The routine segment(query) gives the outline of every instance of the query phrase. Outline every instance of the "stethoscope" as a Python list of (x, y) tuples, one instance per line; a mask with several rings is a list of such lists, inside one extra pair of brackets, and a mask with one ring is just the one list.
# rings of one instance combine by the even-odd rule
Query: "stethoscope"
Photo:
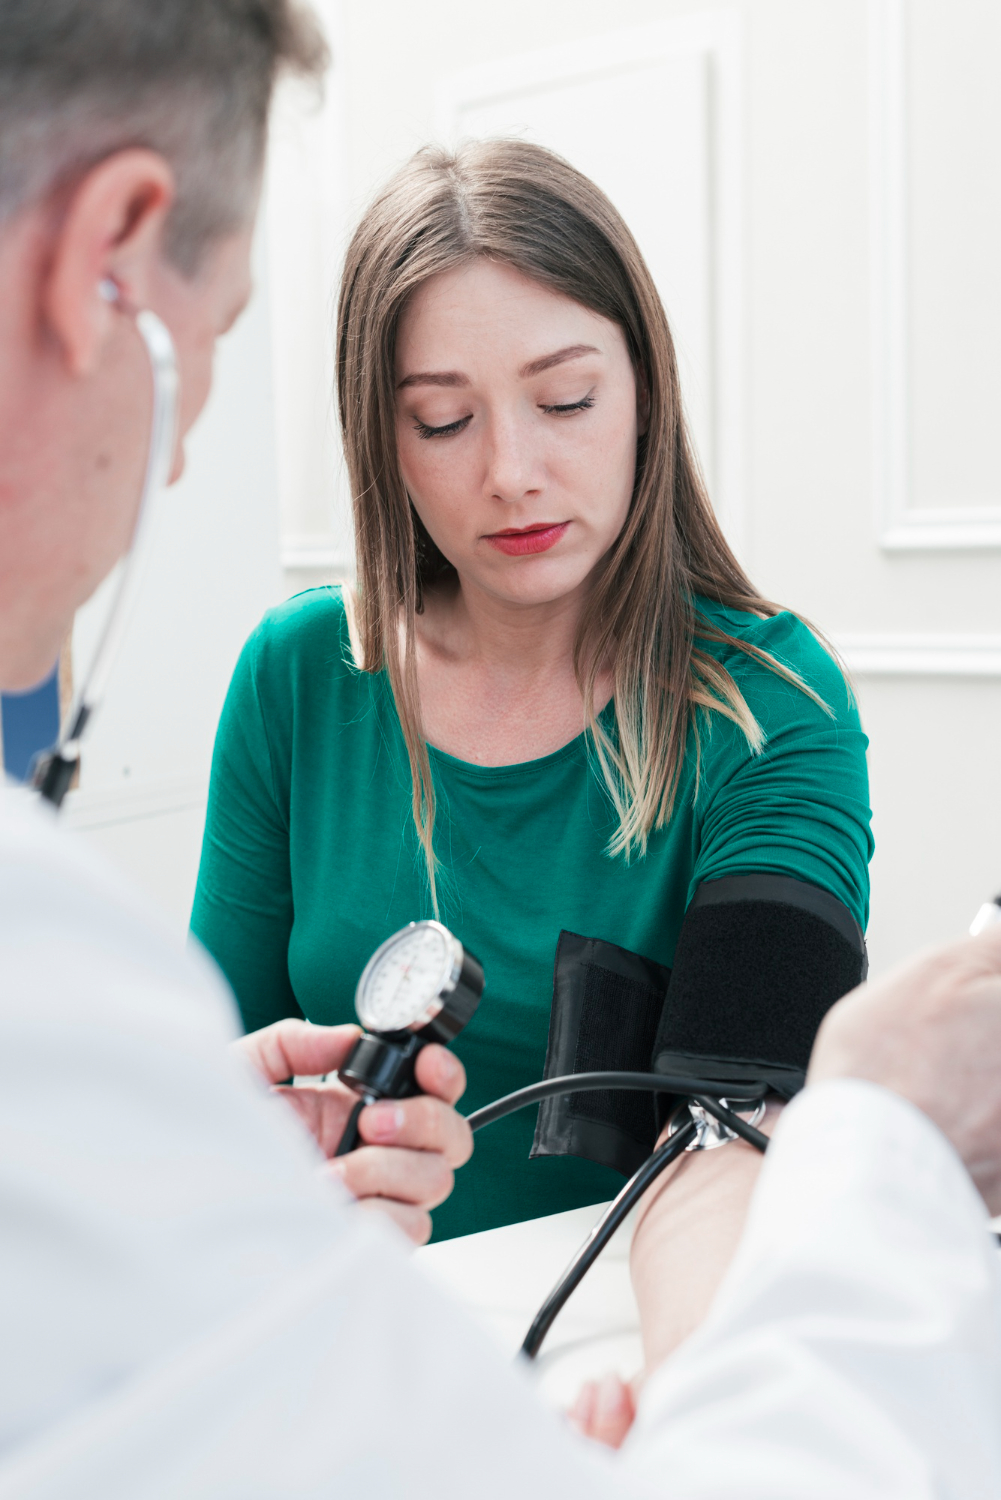
[(56, 745), (37, 759), (31, 778), (42, 798), (59, 809), (79, 763), (81, 739), (103, 697), (144, 577), (151, 547), (153, 499), (168, 484), (175, 450), (179, 396), (179, 375), (173, 339), (161, 319), (149, 309), (134, 310), (125, 300), (115, 281), (106, 278), (100, 284), (98, 293), (132, 319), (148, 356), (152, 377), (153, 398), (151, 426), (144, 481), (131, 542), (114, 599), (91, 664), (62, 725)]

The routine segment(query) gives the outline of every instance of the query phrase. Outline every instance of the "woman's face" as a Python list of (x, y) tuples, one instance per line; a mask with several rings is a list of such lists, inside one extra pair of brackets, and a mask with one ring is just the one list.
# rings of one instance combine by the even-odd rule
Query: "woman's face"
[(429, 280), (414, 294), (400, 322), (396, 359), (397, 442), (402, 473), (411, 499), (429, 534), (464, 582), (512, 604), (537, 605), (558, 600), (581, 588), (618, 535), (626, 519), (634, 483), (638, 428), (637, 383), (622, 331), (617, 325), (501, 263), (480, 258)]

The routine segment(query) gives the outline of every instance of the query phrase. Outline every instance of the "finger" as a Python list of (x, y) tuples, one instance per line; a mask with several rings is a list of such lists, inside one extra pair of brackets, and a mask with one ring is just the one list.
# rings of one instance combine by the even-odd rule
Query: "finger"
[(429, 1213), (417, 1207), (379, 1198), (367, 1198), (359, 1204), (360, 1208), (376, 1211), (392, 1220), (416, 1246), (426, 1245), (432, 1233), (432, 1221)]
[(269, 1082), (278, 1084), (295, 1075), (312, 1076), (334, 1071), (342, 1065), (360, 1035), (360, 1027), (349, 1025), (331, 1027), (314, 1026), (293, 1018), (288, 1018), (249, 1034), (233, 1044)]
[(440, 1154), (452, 1168), (462, 1166), (471, 1156), (473, 1148), (472, 1133), (466, 1120), (441, 1100), (424, 1095), (396, 1101), (382, 1101), (363, 1110), (359, 1118), (359, 1132), (363, 1140), (371, 1144), (389, 1145)]
[(976, 955), (977, 959), (989, 972), (1001, 974), (1001, 920), (986, 928), (977, 935), (969, 940), (969, 947)]
[(272, 1092), (281, 1097), (300, 1117), (326, 1157), (332, 1156), (339, 1146), (349, 1115), (358, 1101), (358, 1095), (344, 1085), (334, 1082), (317, 1086), (275, 1087)]
[(587, 1380), (581, 1388), (573, 1403), (566, 1413), (567, 1422), (577, 1431), (583, 1435), (588, 1436), (593, 1419), (597, 1395), (597, 1382)]
[(324, 1169), (340, 1179), (358, 1200), (373, 1197), (384, 1198), (429, 1209), (437, 1206), (448, 1197), (454, 1184), (454, 1174), (443, 1157), (435, 1153), (366, 1146), (329, 1162)]
[(612, 1448), (620, 1447), (628, 1433), (635, 1416), (635, 1412), (630, 1387), (615, 1374), (607, 1374), (598, 1384), (590, 1424), (586, 1435)]
[(420, 1050), (415, 1069), (416, 1079), (424, 1093), (443, 1099), (449, 1104), (454, 1105), (466, 1090), (466, 1076), (464, 1067), (458, 1058), (446, 1048), (438, 1044), (429, 1044)]

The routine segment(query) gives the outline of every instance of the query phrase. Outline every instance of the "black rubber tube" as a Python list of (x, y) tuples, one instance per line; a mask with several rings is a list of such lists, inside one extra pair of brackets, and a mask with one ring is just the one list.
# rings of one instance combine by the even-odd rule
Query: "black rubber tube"
[[(608, 1070), (568, 1075), (546, 1080), (503, 1097), (466, 1117), (473, 1131), (544, 1099), (569, 1092), (615, 1089), (681, 1094), (693, 1100), (744, 1139), (763, 1152), (767, 1150), (769, 1138), (720, 1103), (718, 1099), (740, 1093), (740, 1085), (712, 1080)], [(689, 1122), (671, 1135), (634, 1174), (602, 1216), (538, 1312), (524, 1340), (521, 1351), (530, 1360), (535, 1358), (555, 1318), (629, 1212), (653, 1181), (681, 1153), (696, 1134), (695, 1122)]]
[[(547, 1079), (507, 1095), (470, 1114), (467, 1120), (473, 1132), (509, 1114), (553, 1096), (571, 1092), (610, 1089), (671, 1093), (690, 1098), (697, 1094), (742, 1098), (748, 1086), (717, 1080), (625, 1071), (593, 1071)], [(761, 1094), (768, 1090), (762, 1085)]]
[(347, 1154), (355, 1149), (359, 1142), (358, 1122), (361, 1110), (374, 1101), (362, 1095), (353, 1107), (348, 1117), (338, 1145), (334, 1154), (335, 1158)]
[(634, 1205), (660, 1173), (681, 1153), (696, 1134), (696, 1125), (690, 1121), (669, 1137), (638, 1170), (629, 1180), (595, 1226), (539, 1310), (524, 1340), (521, 1351), (529, 1360), (535, 1358), (553, 1322), (571, 1295)]

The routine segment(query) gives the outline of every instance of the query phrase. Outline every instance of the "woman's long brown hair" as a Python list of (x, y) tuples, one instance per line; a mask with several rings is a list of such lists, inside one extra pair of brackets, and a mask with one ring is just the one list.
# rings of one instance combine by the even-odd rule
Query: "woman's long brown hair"
[[(780, 610), (756, 591), (732, 553), (714, 516), (686, 429), (674, 345), (662, 304), (637, 244), (612, 204), (593, 183), (556, 154), (530, 143), (497, 140), (465, 145), (455, 152), (425, 147), (395, 176), (366, 212), (349, 246), (338, 309), (337, 370), (340, 419), (354, 501), (359, 592), (349, 603), (356, 662), (363, 671), (388, 673), (411, 766), (414, 822), (426, 857), (432, 901), (437, 910), (433, 840), (435, 793), (420, 711), (414, 625), (426, 588), (450, 569), (417, 517), (401, 477), (396, 444), (395, 345), (400, 316), (411, 294), (430, 278), (481, 255), (503, 263), (619, 325), (650, 407), (646, 429), (638, 444), (635, 487), (626, 523), (603, 563), (582, 613), (574, 649), (574, 669), (583, 696), (585, 724), (619, 822), (608, 852), (628, 856), (644, 853), (649, 834), (670, 820), (687, 745), (701, 712), (719, 712), (737, 723), (756, 752), (764, 737), (730, 673), (700, 643), (727, 644), (758, 660), (821, 702), (801, 678), (767, 653), (713, 626), (697, 613), (696, 595), (764, 617)], [(611, 667), (616, 724), (610, 735), (595, 715), (595, 679)]]

